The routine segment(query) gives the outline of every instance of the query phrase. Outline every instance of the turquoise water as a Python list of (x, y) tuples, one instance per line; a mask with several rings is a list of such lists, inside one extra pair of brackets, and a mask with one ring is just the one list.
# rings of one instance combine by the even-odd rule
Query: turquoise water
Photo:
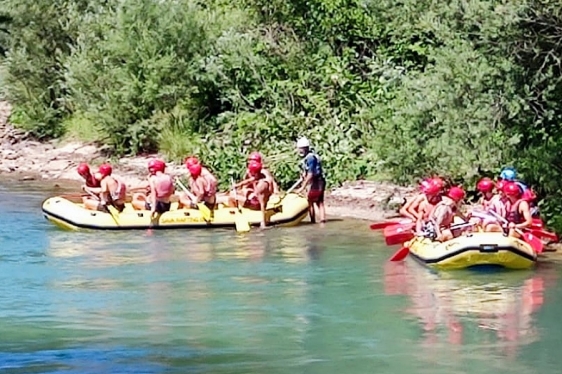
[(40, 202), (50, 193), (37, 187), (0, 187), (0, 329), (0, 373), (325, 373), (559, 373), (558, 352), (562, 337), (559, 316), (562, 311), (562, 294), (557, 263), (546, 264), (533, 271), (434, 273), (411, 261), (392, 263), (386, 261), (393, 251), (364, 222), (349, 220), (331, 222), (323, 229), (311, 224), (289, 229), (256, 230), (241, 236), (232, 231), (169, 232), (64, 232), (49, 224), (40, 213)]

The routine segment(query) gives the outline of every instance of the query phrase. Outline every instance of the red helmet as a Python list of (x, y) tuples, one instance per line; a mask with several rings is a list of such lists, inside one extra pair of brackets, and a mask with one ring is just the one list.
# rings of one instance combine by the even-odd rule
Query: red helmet
[(503, 191), (507, 196), (514, 197), (520, 197), (522, 193), (521, 189), (519, 187), (516, 183), (506, 183), (504, 187), (503, 186)]
[(430, 195), (434, 195), (438, 194), (441, 190), (442, 188), (442, 184), (439, 184), (441, 180), (433, 179), (427, 179), (423, 181), (421, 185), (421, 189), (424, 194)]
[(495, 186), (493, 181), (489, 178), (482, 178), (477, 184), (477, 190), (484, 193), (488, 192), (492, 192)]
[(112, 167), (111, 165), (106, 163), (107, 164), (102, 164), (99, 168), (98, 172), (104, 177), (108, 176), (112, 174)]
[(262, 162), (262, 157), (260, 153), (258, 152), (253, 152), (249, 155), (248, 160), (249, 161), (256, 161), (260, 163)]
[(190, 165), (199, 164), (200, 164), (200, 161), (194, 156), (190, 156), (185, 160), (185, 164), (188, 169), (189, 169)]
[(431, 179), (431, 183), (435, 185), (439, 188), (439, 190), (443, 189), (443, 188), (445, 185), (444, 181), (441, 178), (437, 177), (436, 177)]
[(502, 191), (503, 193), (503, 188), (504, 188), (507, 182), (503, 180), (499, 180), (496, 184), (495, 186), (497, 191)]
[(153, 171), (157, 172), (156, 171), (164, 172), (166, 166), (164, 161), (158, 159), (154, 159), (149, 161), (148, 166), (149, 171), (155, 170)]
[(524, 191), (522, 195), (522, 199), (528, 202), (532, 202), (532, 201), (536, 200), (537, 197), (535, 193), (532, 189), (528, 188), (528, 189)]
[(79, 175), (84, 176), (90, 175), (90, 170), (89, 165), (85, 163), (81, 163), (77, 168), (77, 171)]
[(262, 169), (262, 165), (260, 162), (254, 161), (250, 161), (250, 162), (248, 165), (248, 169), (251, 174), (258, 174)]
[(450, 188), (447, 194), (448, 197), (452, 199), (456, 202), (459, 202), (463, 200), (465, 196), (465, 193), (463, 189), (459, 187), (455, 187), (455, 186)]
[(202, 168), (201, 164), (197, 163), (193, 164), (192, 164), (187, 167), (190, 173), (193, 177), (198, 177), (200, 174), (201, 176)]

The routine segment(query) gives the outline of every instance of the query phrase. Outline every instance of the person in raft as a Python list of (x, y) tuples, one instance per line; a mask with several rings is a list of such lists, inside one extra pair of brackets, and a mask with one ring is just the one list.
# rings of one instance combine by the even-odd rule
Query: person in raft
[(209, 209), (213, 210), (215, 206), (218, 181), (216, 177), (205, 167), (202, 166), (199, 160), (195, 157), (190, 157), (185, 160), (185, 165), (190, 174), (188, 184), (192, 194), (195, 198), (194, 202), (184, 193), (180, 194), (179, 199), (179, 207), (186, 207), (197, 208), (196, 203), (203, 202)]
[(134, 195), (132, 204), (135, 209), (140, 210), (151, 210), (151, 218), (154, 218), (157, 214), (161, 214), (170, 210), (171, 206), (171, 196), (174, 195), (175, 191), (173, 178), (169, 175), (164, 173), (166, 165), (164, 161), (156, 159), (152, 159), (148, 164), (149, 178), (148, 176), (149, 190), (149, 197), (141, 193)]
[(437, 177), (422, 181), (420, 188), (422, 192), (420, 201), (415, 209), (411, 209), (410, 211), (416, 218), (416, 231), (422, 230), (423, 225), (429, 218), (431, 213), (439, 202), (441, 202), (441, 195), (444, 185), (444, 181), (440, 178)]
[(436, 241), (444, 242), (452, 239), (457, 236), (451, 229), (455, 216), (460, 212), (460, 208), (466, 194), (462, 188), (454, 186), (442, 197), (442, 201), (437, 204), (434, 209), (424, 227), (421, 235)]
[(84, 202), (86, 209), (95, 210), (106, 212), (108, 211), (107, 206), (109, 205), (114, 207), (121, 213), (125, 207), (126, 192), (126, 185), (118, 178), (112, 176), (112, 166), (108, 163), (100, 165), (98, 172), (101, 178), (100, 185), (99, 200), (91, 198), (86, 199)]
[(441, 195), (444, 185), (444, 181), (440, 178), (439, 177), (426, 179), (420, 183), (420, 193), (405, 202), (405, 204), (400, 208), (399, 212), (403, 217), (411, 219), (412, 221), (416, 223), (422, 215), (421, 210), (423, 203), (428, 202), (430, 206), (437, 204), (441, 199)]
[(528, 202), (522, 199), (523, 194), (517, 184), (512, 182), (513, 183), (508, 183), (504, 186), (503, 191), (506, 197), (506, 213), (505, 217), (508, 222), (506, 226), (509, 230), (508, 235), (519, 238), (521, 236), (514, 229), (522, 229), (530, 227), (532, 224), (532, 217)]
[[(268, 181), (272, 183), (273, 189), (273, 193), (274, 195), (279, 194), (279, 188), (277, 183), (274, 178), (272, 173), (266, 168), (263, 165), (263, 160), (262, 155), (258, 152), (252, 152), (249, 156), (247, 162), (248, 160), (248, 164), (253, 161), (260, 163), (262, 166), (262, 173), (267, 177)], [(249, 169), (246, 169), (246, 172), (243, 178), (244, 179), (250, 178), (250, 174)]]
[[(273, 193), (273, 182), (262, 172), (262, 164), (256, 161), (250, 161), (248, 164), (247, 171), (249, 178), (245, 179), (234, 186), (234, 189), (242, 188), (246, 194), (241, 196), (243, 202), (243, 206), (249, 209), (261, 210), (262, 214), (261, 228), (266, 228), (268, 219), (266, 212), (266, 207), (270, 197)], [(236, 205), (236, 201), (231, 201), (230, 205)], [(231, 195), (231, 200), (234, 198)]]
[(301, 137), (297, 142), (297, 150), (300, 156), (303, 157), (301, 167), (303, 171), (301, 188), (295, 192), (302, 194), (304, 189), (308, 188), (307, 196), (309, 207), (309, 215), (312, 223), (316, 223), (315, 204), (318, 209), (319, 220), (322, 224), (326, 222), (326, 217), (324, 201), (325, 189), (326, 184), (322, 167), (321, 158), (311, 149), (309, 140), (305, 137)]
[(531, 214), (533, 218), (539, 218), (540, 214), (539, 208), (535, 201), (537, 197), (534, 191), (525, 184), (521, 180), (517, 179), (517, 171), (512, 167), (507, 167), (502, 170), (500, 174), (499, 179), (507, 182), (512, 182), (516, 184), (520, 188), (522, 192), (522, 198), (529, 203)]
[[(501, 232), (502, 230), (501, 225), (498, 225), (497, 220), (494, 216), (487, 212), (492, 211), (503, 217), (505, 214), (505, 209), (504, 198), (502, 192), (498, 192), (496, 185), (492, 179), (488, 178), (483, 178), (478, 181), (476, 187), (481, 196), (480, 198), (469, 214), (469, 222), (480, 225), (484, 231), (491, 232)], [(506, 182), (500, 181), (498, 183), (500, 190)]]
[(83, 178), (85, 182), (83, 186), (82, 185), (82, 190), (87, 192), (91, 192), (97, 195), (100, 193), (100, 183), (101, 177), (98, 173), (92, 174), (89, 165), (85, 163), (78, 164), (77, 170), (78, 174)]

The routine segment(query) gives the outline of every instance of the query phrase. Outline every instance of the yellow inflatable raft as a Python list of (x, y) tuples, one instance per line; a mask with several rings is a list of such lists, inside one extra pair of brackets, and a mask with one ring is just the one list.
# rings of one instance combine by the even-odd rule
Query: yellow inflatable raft
[(427, 238), (416, 237), (409, 242), (405, 243), (413, 257), (428, 266), (440, 269), (459, 269), (485, 265), (496, 265), (511, 269), (526, 269), (532, 267), (536, 262), (537, 256), (531, 246), (519, 239), (506, 236), (502, 233), (486, 232), (479, 232), (465, 235), (443, 243), (431, 241)]
[[(242, 213), (239, 213), (237, 208), (225, 207), (221, 205), (213, 212), (213, 216), (207, 223), (198, 209), (177, 209), (179, 203), (173, 202), (171, 210), (156, 217), (152, 223), (149, 210), (134, 210), (130, 203), (126, 203), (126, 208), (120, 213), (113, 216), (106, 212), (88, 210), (80, 203), (76, 203), (62, 197), (52, 197), (45, 200), (42, 205), (42, 211), (45, 218), (61, 228), (73, 230), (82, 229), (115, 230), (148, 229), (188, 229), (211, 228), (235, 228), (235, 215), (240, 214), (253, 226), (259, 226), (261, 219), (261, 212), (259, 211), (242, 208)], [(298, 194), (289, 194), (280, 200), (278, 199), (269, 202), (266, 213), (269, 217), (271, 225), (294, 226), (301, 222), (308, 215), (308, 201)]]

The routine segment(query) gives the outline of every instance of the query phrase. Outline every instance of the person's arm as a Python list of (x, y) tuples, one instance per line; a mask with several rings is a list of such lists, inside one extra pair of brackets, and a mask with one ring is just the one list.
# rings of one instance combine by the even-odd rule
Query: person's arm
[(520, 228), (518, 229), (530, 227), (532, 224), (532, 216), (530, 210), (530, 208), (528, 202), (524, 201), (522, 201), (519, 205), (518, 209), (520, 214), (522, 214), (525, 220), (523, 223), (518, 224), (514, 225), (514, 228)]
[(424, 201), (426, 196), (422, 195), (418, 195), (412, 202), (406, 210), (407, 213), (409, 217), (413, 219), (414, 221), (418, 219), (419, 217), (419, 209), (421, 205)]
[(241, 187), (245, 186), (255, 181), (255, 179), (254, 177), (250, 177), (246, 179), (245, 179), (242, 181), (236, 184), (235, 183), (235, 188), (237, 189)]
[(149, 199), (151, 207), (151, 214), (154, 214), (156, 210), (156, 193), (155, 178), (151, 176), (149, 179), (150, 195)]
[(99, 195), (101, 204), (103, 205), (107, 205), (108, 200), (107, 198), (109, 194), (108, 184), (106, 179), (103, 179), (100, 184), (100, 193)]
[(89, 187), (84, 184), (82, 187), (82, 189), (83, 191), (92, 193), (98, 195), (101, 193), (101, 188), (99, 187)]
[(447, 215), (447, 207), (443, 205), (439, 205), (441, 206), (436, 207), (434, 212), (433, 213), (434, 218), (435, 216), (434, 224), (435, 222), (434, 229), (435, 227), (436, 238), (440, 238), (442, 234), (441, 228), (442, 226), (443, 221), (444, 222)]
[(264, 174), (266, 175), (266, 177), (268, 180), (272, 185), (274, 194), (278, 194), (279, 193), (279, 189), (278, 185), (275, 180), (272, 174), (269, 170), (266, 170)]
[(307, 155), (304, 162), (305, 168), (305, 172), (303, 175), (303, 180), (301, 186), (298, 191), (299, 194), (303, 192), (306, 187), (311, 183), (313, 177), (313, 173), (312, 171), (316, 168), (317, 164), (317, 160), (316, 157), (312, 157), (309, 155)]

